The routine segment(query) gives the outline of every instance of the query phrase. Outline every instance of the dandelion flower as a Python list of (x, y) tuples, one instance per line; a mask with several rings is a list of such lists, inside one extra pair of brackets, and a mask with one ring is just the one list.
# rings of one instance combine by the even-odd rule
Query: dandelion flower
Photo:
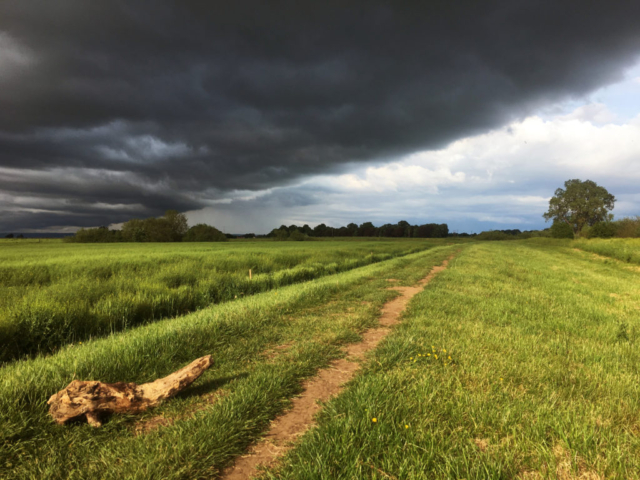
[(451, 356), (448, 356), (448, 359), (451, 360)]
[(427, 356), (431, 356), (431, 354), (427, 354)]
[(409, 427), (409, 425), (405, 424), (405, 429), (408, 429)]
[(373, 419), (372, 417), (372, 422), (375, 423), (377, 423), (377, 419), (375, 416)]
[(438, 355), (436, 355), (438, 354), (434, 355), (434, 358), (437, 360), (438, 359)]

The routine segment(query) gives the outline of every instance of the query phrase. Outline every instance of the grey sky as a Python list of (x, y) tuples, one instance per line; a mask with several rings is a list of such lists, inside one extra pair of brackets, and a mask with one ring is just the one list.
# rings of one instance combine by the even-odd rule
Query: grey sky
[[(634, 214), (637, 203), (631, 180), (638, 168), (632, 139), (625, 151), (599, 155), (600, 150), (620, 143), (634, 128), (633, 82), (627, 71), (637, 63), (640, 46), (640, 4), (634, 2), (497, 1), (493, 2), (222, 2), (10, 1), (0, 2), (0, 231), (54, 230), (118, 223), (133, 217), (158, 215), (170, 207), (189, 212), (190, 221), (207, 221), (231, 231), (264, 231), (281, 223), (380, 223), (397, 220), (446, 222), (459, 231), (495, 227), (539, 228), (546, 197), (567, 178), (590, 178), (617, 192), (621, 213)], [(618, 162), (624, 172), (618, 178), (605, 167)], [(627, 94), (601, 88), (612, 84), (625, 85)], [(591, 140), (591, 150), (580, 148), (580, 134)], [(588, 162), (566, 156), (590, 154)]]

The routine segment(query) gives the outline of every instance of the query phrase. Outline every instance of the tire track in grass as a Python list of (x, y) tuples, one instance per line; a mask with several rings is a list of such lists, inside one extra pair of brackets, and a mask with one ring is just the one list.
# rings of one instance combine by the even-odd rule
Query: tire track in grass
[(391, 332), (391, 328), (400, 322), (400, 316), (413, 296), (420, 292), (438, 273), (445, 269), (454, 255), (452, 255), (440, 265), (433, 267), (427, 276), (411, 287), (392, 286), (388, 289), (398, 291), (400, 295), (384, 305), (379, 320), (379, 326), (368, 330), (363, 333), (361, 342), (344, 347), (345, 357), (335, 361), (327, 368), (320, 370), (316, 376), (304, 383), (302, 395), (292, 400), (292, 409), (272, 422), (270, 429), (262, 441), (250, 447), (246, 455), (239, 458), (222, 476), (222, 480), (242, 480), (251, 478), (258, 473), (258, 468), (271, 465), (291, 448), (291, 443), (313, 426), (316, 413), (322, 408), (319, 402), (325, 402), (342, 391), (344, 385), (356, 375), (366, 354), (371, 351)]

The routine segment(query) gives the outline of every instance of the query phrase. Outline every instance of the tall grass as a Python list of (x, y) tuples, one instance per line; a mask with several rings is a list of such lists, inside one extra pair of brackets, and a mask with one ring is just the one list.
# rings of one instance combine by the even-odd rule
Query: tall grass
[(435, 243), (418, 240), (362, 243), (346, 242), (320, 242), (311, 247), (307, 245), (266, 243), (206, 244), (130, 244), (86, 245), (53, 243), (3, 244), (0, 251), (0, 362), (39, 352), (51, 352), (66, 344), (127, 329), (133, 326), (194, 311), (204, 307), (264, 291), (337, 273), (432, 247)]
[(571, 245), (576, 248), (596, 254), (613, 258), (629, 263), (640, 264), (640, 239), (632, 238), (594, 239), (579, 239), (572, 242)]
[[(0, 478), (209, 478), (214, 476), (267, 428), (270, 421), (288, 405), (288, 399), (300, 391), (301, 380), (340, 355), (337, 345), (359, 340), (358, 333), (375, 323), (383, 302), (393, 295), (385, 279), (391, 277), (412, 283), (451, 253), (452, 247), (442, 247), (365, 267), (336, 275), (210, 307), (183, 317), (165, 320), (78, 345), (68, 346), (54, 355), (18, 361), (0, 370)], [(142, 416), (142, 420), (159, 415), (181, 418), (176, 423), (145, 435), (135, 436), (133, 425), (139, 417), (115, 416), (99, 430), (86, 425), (55, 426), (48, 415), (46, 401), (50, 395), (67, 385), (73, 378), (143, 382), (165, 375), (204, 354), (213, 354), (214, 366), (182, 395)], [(267, 348), (283, 344), (290, 347), (274, 357)], [(209, 403), (209, 395), (222, 391), (226, 394), (220, 401)]]

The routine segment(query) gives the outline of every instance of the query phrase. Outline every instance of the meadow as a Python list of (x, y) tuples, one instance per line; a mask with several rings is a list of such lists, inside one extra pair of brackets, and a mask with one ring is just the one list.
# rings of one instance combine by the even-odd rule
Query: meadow
[(323, 408), (318, 428), (306, 435), (279, 467), (266, 473), (263, 478), (293, 479), (366, 478), (569, 479), (640, 478), (640, 369), (640, 276), (617, 262), (604, 263), (566, 247), (540, 242), (498, 242), (471, 245), (412, 302), (403, 322), (373, 356), (366, 371), (355, 380), (344, 393)]
[[(177, 318), (163, 320), (98, 339), (67, 346), (52, 355), (12, 362), (0, 369), (0, 478), (192, 478), (215, 475), (262, 433), (270, 420), (286, 408), (291, 397), (300, 391), (300, 382), (340, 355), (339, 345), (358, 341), (360, 332), (375, 324), (381, 305), (395, 294), (386, 289), (389, 276), (412, 283), (451, 253), (453, 246), (444, 246), (299, 284), (217, 305)], [(125, 415), (114, 417), (102, 428), (96, 430), (84, 425), (65, 427), (54, 425), (48, 415), (46, 402), (50, 395), (67, 385), (74, 378), (145, 382), (166, 374), (205, 354), (213, 354), (215, 364), (194, 385), (174, 400), (139, 418)], [(182, 418), (175, 427), (136, 435), (135, 425), (157, 415)], [(287, 346), (274, 358), (273, 348)], [(212, 395), (220, 395), (225, 401), (212, 402)]]
[(9, 361), (24, 355), (53, 352), (60, 346), (119, 331), (156, 320), (185, 314), (208, 306), (288, 285), (341, 272), (429, 248), (438, 243), (418, 240), (396, 241), (290, 243), (286, 242), (246, 242), (183, 244), (72, 244), (52, 241), (42, 243), (14, 240), (0, 242), (0, 362)]
[[(182, 316), (168, 318), (60, 348), (56, 353), (10, 362), (0, 369), (0, 478), (216, 478), (268, 430), (271, 421), (288, 409), (304, 381), (344, 354), (340, 347), (358, 342), (363, 332), (377, 324), (383, 304), (398, 294), (389, 289), (388, 278), (398, 285), (413, 285), (447, 257), (455, 257), (409, 304), (401, 322), (366, 360), (361, 371), (338, 396), (325, 403), (317, 419), (317, 427), (304, 434), (278, 464), (258, 473), (260, 479), (548, 479), (640, 479), (640, 352), (640, 278), (637, 271), (619, 260), (605, 260), (575, 248), (571, 242), (538, 239), (507, 242), (472, 242), (456, 245), (430, 243), (431, 248), (210, 306)], [(144, 383), (166, 374), (205, 354), (213, 354), (215, 364), (191, 387), (154, 410), (138, 415), (115, 415), (99, 430), (84, 424), (56, 426), (47, 414), (46, 399), (75, 378)], [(350, 242), (363, 249), (371, 243)], [(322, 241), (307, 246), (322, 249)]]
[(579, 239), (571, 242), (573, 247), (599, 255), (613, 258), (627, 263), (640, 264), (640, 239), (636, 238), (624, 238), (622, 239), (615, 238), (611, 239)]

